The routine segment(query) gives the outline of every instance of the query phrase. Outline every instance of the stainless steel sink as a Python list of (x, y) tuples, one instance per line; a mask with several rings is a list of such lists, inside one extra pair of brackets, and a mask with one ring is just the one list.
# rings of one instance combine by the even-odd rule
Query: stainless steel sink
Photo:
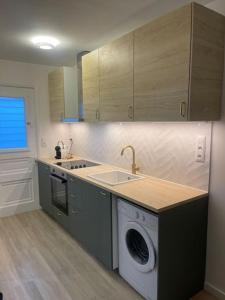
[(113, 171), (97, 173), (88, 175), (88, 177), (107, 184), (112, 186), (116, 185), (130, 182), (142, 179), (145, 177), (138, 175), (136, 175), (129, 173), (117, 170), (113, 170)]

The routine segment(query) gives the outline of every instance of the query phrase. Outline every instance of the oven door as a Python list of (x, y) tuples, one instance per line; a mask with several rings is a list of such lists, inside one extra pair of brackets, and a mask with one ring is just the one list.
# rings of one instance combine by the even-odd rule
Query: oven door
[(51, 180), (52, 196), (52, 202), (55, 207), (56, 207), (65, 214), (68, 215), (68, 205), (67, 184), (67, 180), (58, 176), (55, 174), (51, 174), (50, 176)]

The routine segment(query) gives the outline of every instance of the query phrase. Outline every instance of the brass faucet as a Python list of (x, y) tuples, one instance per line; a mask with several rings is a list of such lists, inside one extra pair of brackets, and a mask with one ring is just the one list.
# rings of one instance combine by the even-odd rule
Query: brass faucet
[(124, 147), (121, 152), (121, 156), (123, 156), (125, 150), (129, 148), (132, 150), (133, 156), (132, 171), (133, 174), (136, 174), (136, 171), (140, 170), (139, 169), (139, 167), (137, 167), (135, 159), (135, 150), (133, 146), (129, 145), (128, 145)]

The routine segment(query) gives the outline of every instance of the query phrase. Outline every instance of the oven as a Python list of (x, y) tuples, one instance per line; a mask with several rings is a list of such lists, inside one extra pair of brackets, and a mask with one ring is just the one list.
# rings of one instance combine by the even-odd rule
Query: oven
[(52, 199), (52, 204), (56, 207), (63, 213), (67, 215), (68, 215), (68, 195), (67, 178), (67, 174), (60, 170), (56, 168), (51, 168), (51, 172), (50, 177), (51, 181)]

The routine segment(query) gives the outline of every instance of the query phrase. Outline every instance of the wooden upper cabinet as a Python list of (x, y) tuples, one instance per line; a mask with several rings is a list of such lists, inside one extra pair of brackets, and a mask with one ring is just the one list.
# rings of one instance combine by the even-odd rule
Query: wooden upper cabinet
[(64, 75), (63, 68), (59, 68), (48, 74), (48, 89), (49, 93), (50, 111), (50, 115), (51, 121), (56, 122), (61, 122), (64, 116)]
[(133, 33), (130, 33), (114, 41), (99, 49), (99, 67), (100, 89), (100, 121), (129, 121), (133, 120)]
[(225, 17), (209, 9), (197, 4), (192, 4), (192, 16), (193, 20), (192, 27), (192, 53), (190, 65), (191, 67), (190, 88), (189, 93), (189, 114), (188, 119), (193, 121), (210, 120), (217, 120), (220, 118), (221, 110), (221, 104), (223, 85), (224, 59), (224, 46), (225, 24)]
[(220, 118), (224, 61), (224, 49), (225, 17), (205, 7), (195, 3), (192, 3), (152, 21), (132, 32), (83, 57), (83, 78), (84, 110), (85, 120), (90, 121), (96, 120), (107, 121), (203, 121), (217, 120)]
[(192, 3), (145, 25), (134, 32), (134, 120), (139, 121), (176, 121), (215, 120), (219, 118), (220, 114), (220, 105), (222, 89), (224, 46), (224, 17), (198, 4)]
[(168, 120), (178, 121), (188, 117), (186, 113), (184, 118), (180, 113), (180, 105), (188, 105), (189, 66), (190, 54), (191, 26), (191, 5), (186, 7), (155, 20), (140, 28), (134, 32), (134, 116), (135, 120), (146, 121), (146, 120), (155, 121)]
[(53, 71), (48, 74), (48, 87), (49, 93), (50, 111), (50, 115), (51, 121), (56, 122), (61, 122), (63, 121), (68, 122), (73, 122), (79, 119), (78, 103), (77, 82), (77, 75), (74, 68), (68, 67), (59, 67)]
[(83, 95), (83, 116), (85, 121), (98, 121), (99, 117), (99, 53), (98, 49), (96, 50), (91, 52), (82, 57), (82, 73)]

